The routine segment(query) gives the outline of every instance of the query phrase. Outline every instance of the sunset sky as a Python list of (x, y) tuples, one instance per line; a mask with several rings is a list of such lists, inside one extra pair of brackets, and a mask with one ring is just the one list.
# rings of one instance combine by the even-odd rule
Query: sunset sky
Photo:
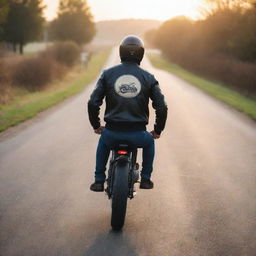
[[(180, 15), (185, 15), (195, 19), (200, 16), (200, 10), (204, 5), (204, 0), (128, 0), (87, 0), (88, 5), (91, 7), (91, 11), (94, 17), (95, 21), (115, 19), (132, 18), (141, 18), (162, 20), (166, 20), (172, 17)], [(55, 17), (58, 6), (58, 0), (44, 0), (44, 2), (47, 7), (45, 11), (45, 15), (48, 21)]]

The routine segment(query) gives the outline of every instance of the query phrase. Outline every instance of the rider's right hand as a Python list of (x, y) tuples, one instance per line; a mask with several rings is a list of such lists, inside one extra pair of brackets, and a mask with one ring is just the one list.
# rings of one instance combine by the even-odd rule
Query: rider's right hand
[(152, 135), (154, 139), (159, 139), (161, 135), (157, 134), (154, 130), (150, 132)]
[(100, 127), (94, 130), (95, 133), (99, 135), (101, 135), (103, 131), (105, 128), (104, 126), (100, 126)]

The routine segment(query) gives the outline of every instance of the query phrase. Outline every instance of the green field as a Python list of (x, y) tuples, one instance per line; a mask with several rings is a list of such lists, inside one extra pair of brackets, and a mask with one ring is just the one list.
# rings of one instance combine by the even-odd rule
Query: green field
[(49, 46), (51, 45), (51, 43), (41, 42), (34, 42), (32, 43), (28, 43), (28, 44), (24, 46), (24, 51), (25, 55), (27, 53), (34, 53), (44, 50)]
[(218, 83), (207, 80), (196, 75), (164, 59), (161, 55), (157, 54), (148, 54), (150, 60), (153, 65), (157, 68), (165, 70), (179, 76), (186, 81), (192, 84), (218, 99), (226, 103), (236, 109), (246, 114), (252, 118), (252, 119), (256, 120), (256, 101), (248, 98), (242, 95), (236, 91), (230, 89)]
[(67, 98), (80, 92), (84, 89), (86, 85), (93, 81), (99, 73), (107, 59), (109, 55), (110, 50), (105, 50), (92, 55), (87, 67), (76, 67), (65, 79), (61, 81), (57, 81), (49, 86), (46, 90), (40, 92), (30, 93), (26, 91), (20, 91), (9, 104), (0, 105), (0, 131), (3, 131), (12, 126), (34, 116), (38, 113), (58, 103)]

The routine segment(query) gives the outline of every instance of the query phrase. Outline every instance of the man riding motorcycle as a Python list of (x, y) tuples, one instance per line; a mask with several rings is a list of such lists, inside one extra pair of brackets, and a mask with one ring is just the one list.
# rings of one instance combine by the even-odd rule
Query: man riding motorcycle
[[(155, 150), (154, 139), (159, 139), (162, 132), (165, 126), (167, 115), (167, 107), (157, 81), (153, 75), (140, 67), (140, 63), (144, 55), (144, 46), (142, 40), (135, 36), (128, 36), (123, 39), (119, 48), (119, 52), (122, 63), (103, 71), (92, 94), (88, 103), (88, 109), (89, 119), (95, 133), (101, 135), (97, 148), (96, 159), (95, 181), (90, 187), (91, 190), (97, 192), (104, 191), (105, 174), (106, 166), (111, 148), (119, 142), (124, 141), (136, 148), (143, 148), (143, 158), (140, 189), (153, 189), (153, 182), (150, 180), (153, 169), (153, 162)], [(149, 99), (151, 99), (153, 108), (155, 109), (156, 117), (154, 128), (150, 133), (146, 131), (146, 127), (149, 117), (149, 108), (148, 110)], [(106, 108), (104, 116), (104, 120), (106, 123), (105, 128), (100, 124), (99, 113), (104, 97), (106, 104)]]

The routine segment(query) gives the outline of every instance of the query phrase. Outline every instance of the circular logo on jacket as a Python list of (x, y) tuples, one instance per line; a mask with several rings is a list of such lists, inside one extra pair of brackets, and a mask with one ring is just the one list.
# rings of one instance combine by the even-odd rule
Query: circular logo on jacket
[(135, 76), (131, 75), (123, 75), (118, 78), (115, 83), (115, 91), (121, 96), (127, 98), (132, 98), (136, 96), (140, 93), (141, 89), (141, 84), (140, 82)]

